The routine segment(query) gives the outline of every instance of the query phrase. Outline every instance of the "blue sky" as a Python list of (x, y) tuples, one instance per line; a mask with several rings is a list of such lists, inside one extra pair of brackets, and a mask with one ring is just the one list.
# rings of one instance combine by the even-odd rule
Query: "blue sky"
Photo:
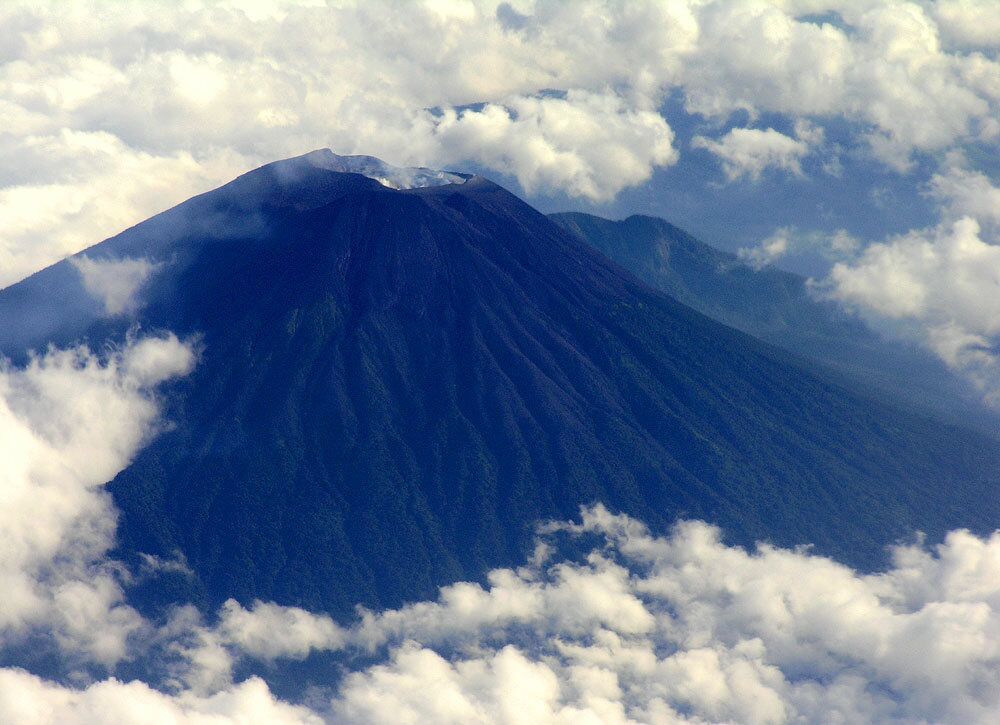
[[(675, 143), (682, 151), (676, 165), (655, 170), (647, 183), (624, 190), (614, 200), (600, 204), (558, 193), (525, 195), (545, 212), (581, 210), (615, 219), (637, 213), (663, 217), (714, 246), (733, 252), (755, 245), (781, 227), (831, 234), (842, 229), (863, 240), (876, 240), (933, 224), (938, 217), (933, 203), (923, 191), (936, 166), (934, 158), (917, 158), (913, 168), (906, 176), (889, 169), (852, 145), (859, 134), (857, 126), (838, 119), (825, 123), (825, 149), (801, 161), (802, 175), (769, 169), (757, 179), (743, 178), (728, 183), (717, 158), (706, 149), (693, 148), (690, 141), (698, 135), (723, 134), (736, 127), (772, 128), (791, 135), (793, 123), (788, 117), (768, 113), (751, 121), (740, 111), (720, 124), (686, 112), (681, 97), (674, 97), (660, 108), (676, 135)], [(828, 259), (807, 249), (775, 261), (777, 266), (806, 275), (821, 275), (830, 267)], [(832, 157), (838, 159), (839, 169), (835, 175), (824, 169)], [(503, 181), (524, 194), (515, 177), (507, 175)]]
[(321, 148), (379, 156), (392, 164), (475, 170), (501, 181), (546, 211), (582, 209), (617, 218), (636, 212), (661, 216), (756, 266), (773, 264), (814, 277), (816, 291), (880, 325), (916, 339), (980, 389), (986, 402), (1000, 406), (1000, 306), (1000, 227), (1000, 14), (994, 0), (660, 0), (624, 3), (607, 0), (429, 0), (404, 4), (273, 0), (118, 4), (98, 2), (5, 3), (0, 14), (0, 150), (7, 162), (0, 170), (0, 284), (7, 284), (259, 164)]
[(546, 211), (582, 209), (617, 218), (636, 212), (661, 216), (756, 266), (774, 264), (815, 278), (815, 292), (924, 345), (977, 387), (990, 406), (1000, 402), (1000, 301), (1000, 17), (995, 0), (658, 0), (625, 3), (608, 0), (427, 0), (410, 3), (328, 3), (317, 0), (110, 3), (5, 3), (0, 12), (0, 150), (7, 162), (0, 170), (0, 284), (7, 284), (259, 164), (321, 148), (378, 156), (393, 164), (476, 170), (503, 182)]

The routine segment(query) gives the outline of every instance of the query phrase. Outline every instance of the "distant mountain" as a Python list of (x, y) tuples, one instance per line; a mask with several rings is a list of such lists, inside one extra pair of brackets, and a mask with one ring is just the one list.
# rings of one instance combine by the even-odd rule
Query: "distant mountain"
[(617, 222), (580, 212), (549, 214), (549, 218), (587, 242), (645, 282), (714, 319), (800, 355), (806, 356), (846, 375), (848, 384), (853, 381), (881, 390), (914, 406), (969, 424), (974, 423), (994, 432), (1000, 430), (1000, 416), (984, 408), (975, 392), (955, 376), (937, 357), (911, 344), (883, 337), (834, 303), (816, 300), (808, 291), (804, 277), (770, 267), (755, 271), (734, 255), (709, 246), (660, 218), (636, 215)]
[(799, 359), (719, 323), (643, 283), (510, 193), (481, 177), (404, 176), (427, 186), (396, 190), (364, 175), (339, 170), (356, 163), (323, 151), (265, 166), (140, 224), (84, 252), (90, 264), (142, 260), (150, 275), (129, 305), (114, 308), (87, 293), (80, 259), (63, 261), (0, 293), (0, 352), (23, 361), (26, 348), (84, 340), (97, 347), (121, 341), (131, 331), (170, 330), (200, 339), (201, 357), (195, 373), (165, 390), (171, 424), (109, 487), (121, 511), (119, 556), (183, 554), (196, 576), (149, 595), (214, 604), (232, 595), (245, 602), (255, 597), (342, 613), (356, 602), (387, 605), (432, 595), (435, 586), (520, 560), (537, 520), (575, 514), (578, 504), (601, 501), (663, 529), (681, 515), (720, 523), (736, 542), (815, 543), (819, 550), (865, 566), (881, 560), (883, 545), (920, 528), (933, 537), (957, 526), (991, 531), (1000, 519), (1000, 450), (994, 441), (849, 391)]

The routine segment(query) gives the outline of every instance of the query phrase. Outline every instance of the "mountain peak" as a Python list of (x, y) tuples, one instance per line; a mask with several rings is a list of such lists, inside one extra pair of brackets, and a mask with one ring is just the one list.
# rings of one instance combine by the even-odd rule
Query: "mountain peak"
[(995, 490), (1000, 458), (992, 441), (915, 416), (842, 388), (799, 360), (704, 317), (642, 283), (510, 193), (478, 176), (461, 185), (423, 169), (411, 175), (439, 185), (399, 193), (362, 174), (396, 170), (371, 157), (343, 157), (321, 151), (269, 164), (109, 239), (87, 252), (88, 259), (155, 265), (118, 314), (89, 291), (79, 265), (64, 261), (0, 292), (0, 352), (25, 365), (28, 348), (121, 345), (133, 329), (165, 330), (200, 341), (199, 363), (191, 375), (162, 392), (169, 425), (108, 487), (120, 512), (119, 552), (130, 561), (181, 551), (193, 574), (178, 581), (179, 601), (271, 600), (339, 613), (432, 597), (436, 587), (520, 561), (530, 544), (534, 521), (569, 517), (594, 500), (665, 530), (678, 515), (718, 523), (740, 544), (764, 539), (783, 546), (806, 541), (855, 565), (878, 563), (882, 546), (918, 528), (933, 537), (959, 525), (988, 532), (1000, 518)]
[(300, 157), (316, 167), (335, 172), (360, 174), (372, 179), (389, 188), (398, 190), (455, 184), (462, 184), (471, 179), (471, 175), (422, 167), (401, 167), (392, 165), (375, 157), (366, 155), (338, 155), (328, 148), (313, 151)]

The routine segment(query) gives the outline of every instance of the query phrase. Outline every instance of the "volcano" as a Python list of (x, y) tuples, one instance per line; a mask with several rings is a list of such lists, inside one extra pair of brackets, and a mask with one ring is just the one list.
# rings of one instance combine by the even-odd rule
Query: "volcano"
[[(522, 560), (536, 523), (598, 501), (664, 529), (679, 517), (706, 519), (737, 543), (813, 544), (819, 551), (867, 568), (883, 562), (886, 545), (920, 530), (933, 538), (956, 526), (990, 532), (1000, 520), (1000, 447), (992, 439), (905, 409), (872, 394), (842, 386), (820, 368), (713, 320), (647, 285), (503, 188), (483, 178), (425, 169), (398, 170), (370, 157), (341, 157), (325, 150), (264, 166), (148, 220), (0, 292), (0, 351), (17, 363), (32, 349), (83, 342), (99, 350), (133, 334), (166, 330), (196, 342), (201, 353), (195, 373), (163, 390), (168, 425), (108, 487), (120, 511), (118, 556), (132, 562), (142, 553), (184, 558), (190, 570), (155, 595), (214, 606), (227, 598), (263, 599), (342, 614), (357, 603), (381, 607), (432, 596), (437, 586)], [(110, 305), (87, 280), (86, 265), (139, 264), (129, 303)]]

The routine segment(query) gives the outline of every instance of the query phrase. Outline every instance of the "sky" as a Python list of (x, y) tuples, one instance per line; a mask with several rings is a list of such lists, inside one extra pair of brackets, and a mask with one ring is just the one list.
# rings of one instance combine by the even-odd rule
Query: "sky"
[(14, 2), (0, 7), (0, 285), (8, 284), (257, 165), (328, 146), (340, 154), (365, 153), (392, 163), (479, 172), (505, 184), (545, 211), (584, 210), (616, 218), (638, 213), (661, 216), (714, 245), (738, 253), (752, 266), (772, 264), (815, 278), (815, 293), (927, 347), (980, 390), (987, 405), (1000, 406), (1000, 372), (995, 351), (1000, 329), (1000, 64), (1000, 19), (995, 0), (658, 0), (649, 2), (432, 0), (408, 3), (255, 0), (250, 2)]
[[(759, 268), (773, 264), (808, 275), (813, 293), (920, 342), (981, 391), (985, 404), (1000, 406), (1000, 8), (995, 0), (733, 0), (446, 2), (13, 2), (0, 4), (0, 287), (258, 165), (318, 148), (375, 155), (391, 163), (478, 172), (500, 181), (545, 211), (583, 210), (614, 217), (638, 213), (661, 216)], [(197, 345), (164, 332), (101, 355), (82, 349), (48, 351), (23, 368), (0, 365), (0, 563), (6, 593), (0, 605), (0, 650), (47, 641), (61, 653), (65, 670), (52, 680), (12, 666), (0, 666), (0, 722), (162, 722), (515, 722), (529, 712), (533, 722), (796, 722), (835, 714), (843, 722), (997, 722), (1000, 705), (1000, 540), (956, 531), (937, 547), (901, 546), (887, 571), (862, 574), (804, 550), (734, 549), (708, 524), (688, 521), (664, 537), (599, 508), (541, 527), (535, 556), (518, 569), (492, 571), (487, 587), (462, 582), (443, 589), (438, 599), (342, 622), (274, 603), (229, 604), (210, 616), (182, 607), (166, 622), (148, 622), (127, 602), (127, 584), (142, 575), (109, 560), (118, 514), (103, 487), (165, 423), (156, 386), (195, 369)], [(322, 653), (353, 653), (348, 675), (304, 704), (284, 702), (260, 678), (240, 676), (242, 663), (292, 662)], [(151, 271), (137, 261), (109, 271), (81, 257), (77, 266), (113, 313)], [(115, 679), (119, 665), (155, 661), (158, 677)], [(559, 540), (597, 542), (581, 559), (560, 554)], [(149, 560), (146, 568), (184, 570), (184, 561)]]

